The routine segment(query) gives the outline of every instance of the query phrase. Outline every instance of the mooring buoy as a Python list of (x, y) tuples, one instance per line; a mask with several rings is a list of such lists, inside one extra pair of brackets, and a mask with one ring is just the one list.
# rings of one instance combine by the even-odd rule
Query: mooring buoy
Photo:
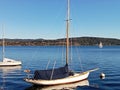
[(100, 76), (101, 79), (105, 79), (105, 74), (103, 73), (101, 73)]

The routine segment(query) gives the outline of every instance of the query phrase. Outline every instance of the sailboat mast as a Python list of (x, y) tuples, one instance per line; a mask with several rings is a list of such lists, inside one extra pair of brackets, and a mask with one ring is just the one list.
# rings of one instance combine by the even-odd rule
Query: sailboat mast
[(67, 0), (67, 17), (66, 24), (67, 22), (66, 33), (66, 65), (68, 65), (69, 55), (69, 30), (70, 18), (70, 0)]
[(4, 24), (2, 24), (3, 35), (2, 36), (2, 42), (3, 46), (2, 51), (2, 60), (4, 60), (5, 54), (5, 46), (4, 42), (5, 44), (4, 33)]

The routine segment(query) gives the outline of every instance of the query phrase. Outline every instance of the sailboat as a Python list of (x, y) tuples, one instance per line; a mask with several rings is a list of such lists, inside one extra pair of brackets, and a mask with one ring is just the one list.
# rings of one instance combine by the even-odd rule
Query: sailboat
[[(75, 82), (82, 81), (88, 78), (88, 77), (90, 73), (91, 72), (97, 70), (98, 68), (91, 70), (90, 70), (83, 72), (76, 73), (69, 69), (69, 34), (68, 36), (69, 31), (70, 15), (70, 0), (67, 0), (67, 18), (66, 23), (67, 21), (66, 34), (66, 64), (62, 67), (58, 68), (54, 68), (53, 66), (53, 69), (45, 70), (35, 70), (33, 78), (30, 78), (28, 77), (24, 79), (26, 82), (36, 85), (46, 85), (44, 86), (55, 85), (66, 84)], [(31, 70), (25, 70), (25, 73), (26, 71), (29, 75), (30, 71)]]
[(3, 37), (2, 45), (3, 43), (3, 47), (2, 50), (3, 48), (2, 53), (2, 61), (0, 61), (0, 66), (17, 66), (22, 64), (22, 62), (21, 61), (17, 61), (9, 58), (5, 58), (5, 45), (4, 32), (4, 26), (2, 26), (3, 28), (3, 34), (2, 39)]
[(99, 44), (99, 48), (103, 48), (103, 43), (101, 41)]

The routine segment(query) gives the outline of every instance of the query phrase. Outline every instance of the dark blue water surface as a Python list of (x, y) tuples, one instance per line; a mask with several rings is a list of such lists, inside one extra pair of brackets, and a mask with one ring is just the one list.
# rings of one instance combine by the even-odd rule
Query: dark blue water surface
[[(120, 90), (120, 46), (105, 46), (101, 49), (96, 46), (79, 46), (75, 47), (75, 46), (71, 49), (72, 53), (70, 53), (70, 59), (69, 64), (70, 62), (70, 68), (74, 70), (75, 71), (79, 71), (83, 70), (83, 71), (95, 68), (99, 68), (100, 69), (94, 72), (91, 72), (87, 80), (80, 82), (74, 83), (69, 85), (69, 84), (62, 85), (56, 86), (43, 87), (39, 86), (34, 86), (31, 84), (27, 83), (23, 80), (26, 76), (26, 73), (23, 71), (26, 69), (30, 69), (32, 74), (34, 70), (39, 69), (46, 69), (46, 67), (49, 61), (50, 61), (48, 69), (49, 68), (51, 68), (56, 60), (56, 64), (55, 67), (59, 67), (63, 65), (64, 65), (65, 53), (65, 47), (59, 46), (8, 46), (7, 48), (6, 46), (6, 51), (5, 55), (6, 57), (22, 61), (22, 66), (8, 67), (0, 67), (0, 90), (49, 90), (56, 89), (58, 90), (58, 88), (63, 90), (65, 89), (70, 90), (68, 89), (75, 90)], [(100, 79), (99, 76), (101, 72), (104, 72), (106, 75), (105, 79)], [(2, 57), (2, 47), (0, 47), (0, 60)]]

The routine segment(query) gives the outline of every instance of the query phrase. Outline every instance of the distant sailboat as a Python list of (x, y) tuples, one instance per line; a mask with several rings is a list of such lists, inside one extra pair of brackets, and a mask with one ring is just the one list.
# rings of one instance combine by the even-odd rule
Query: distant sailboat
[(99, 44), (99, 48), (103, 48), (103, 43), (101, 41)]
[[(76, 82), (84, 80), (88, 78), (90, 72), (97, 70), (97, 69), (90, 70), (83, 72), (81, 72), (77, 73), (70, 70), (68, 66), (69, 62), (68, 64), (69, 58), (69, 34), (68, 36), (69, 32), (68, 34), (69, 30), (70, 17), (69, 13), (70, 15), (70, 8), (69, 10), (70, 6), (70, 0), (67, 0), (68, 7), (67, 8), (67, 21), (66, 19), (67, 24), (66, 33), (67, 31), (66, 36), (66, 64), (62, 67), (58, 68), (54, 68), (53, 66), (53, 69), (45, 70), (35, 70), (33, 78), (30, 78), (28, 77), (24, 79), (26, 82), (38, 85), (54, 85), (63, 84)], [(29, 73), (30, 70), (26, 70), (24, 71)]]
[(12, 60), (14, 59), (5, 58), (5, 45), (4, 32), (4, 26), (2, 26), (3, 30), (3, 34), (2, 39), (3, 37), (2, 41), (3, 39), (2, 45), (3, 43), (3, 47), (2, 50), (3, 48), (2, 53), (2, 61), (0, 61), (0, 66), (17, 66), (22, 64), (22, 62), (20, 61)]

